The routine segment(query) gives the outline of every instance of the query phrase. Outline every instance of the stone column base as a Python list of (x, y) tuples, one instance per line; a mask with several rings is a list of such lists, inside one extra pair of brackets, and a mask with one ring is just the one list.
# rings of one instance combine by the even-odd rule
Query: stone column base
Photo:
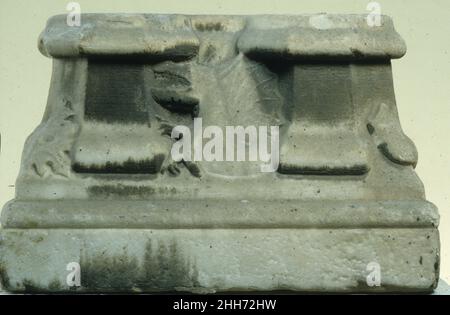
[[(166, 229), (2, 229), (0, 242), (1, 246), (0, 272), (3, 288), (13, 292), (125, 292), (182, 291), (199, 293), (254, 291), (347, 292), (431, 292), (437, 286), (439, 266), (439, 236), (436, 228), (288, 228)], [(80, 264), (81, 287), (72, 288), (66, 283), (69, 272), (66, 267), (73, 262)], [(367, 277), (376, 271), (378, 263), (380, 286), (368, 286)]]

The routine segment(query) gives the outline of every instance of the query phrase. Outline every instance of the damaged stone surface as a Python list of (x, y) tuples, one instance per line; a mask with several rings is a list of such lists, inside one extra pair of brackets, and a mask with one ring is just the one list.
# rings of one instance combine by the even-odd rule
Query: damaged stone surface
[[(213, 293), (219, 291), (286, 291), (293, 290), (309, 292), (389, 292), (393, 291), (416, 292), (427, 292), (435, 287), (438, 280), (436, 276), (439, 266), (437, 230), (433, 228), (407, 229), (186, 229), (167, 230), (125, 229), (24, 230), (8, 229), (3, 235), (4, 254), (1, 265), (6, 270), (3, 284), (5, 288), (17, 292), (54, 292), (65, 291), (86, 292), (99, 291), (120, 292), (177, 291), (201, 293)], [(66, 282), (67, 274), (66, 265), (72, 261), (81, 263), (81, 287), (71, 289)], [(366, 284), (367, 265), (372, 262), (378, 262), (382, 269), (382, 287), (371, 287)]]
[[(44, 119), (26, 142), (16, 189), (16, 198), (5, 206), (1, 216), (0, 276), (7, 290), (21, 292), (185, 291), (198, 292), (286, 290), (324, 292), (427, 292), (436, 287), (439, 271), (439, 217), (436, 207), (425, 200), (424, 187), (414, 171), (418, 156), (414, 143), (402, 132), (398, 116), (392, 78), (391, 59), (405, 55), (406, 45), (395, 31), (391, 19), (383, 15), (380, 26), (368, 27), (365, 15), (213, 16), (130, 14), (83, 14), (81, 27), (68, 27), (65, 15), (51, 18), (38, 43), (42, 54), (53, 58), (53, 75)], [(276, 172), (261, 173), (260, 162), (174, 161), (171, 155), (173, 127), (181, 125), (194, 129), (194, 118), (202, 118), (203, 126), (278, 126), (280, 131), (280, 163)], [(66, 281), (68, 263), (80, 263), (82, 286), (70, 289)], [(380, 264), (381, 284), (375, 288), (367, 285), (367, 264)]]

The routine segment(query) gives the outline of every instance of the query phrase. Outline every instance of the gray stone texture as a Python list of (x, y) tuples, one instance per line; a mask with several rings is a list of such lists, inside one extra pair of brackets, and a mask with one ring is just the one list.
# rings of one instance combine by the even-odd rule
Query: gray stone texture
[[(68, 27), (65, 15), (51, 18), (39, 41), (40, 52), (53, 59), (53, 71), (47, 107), (43, 120), (26, 142), (16, 189), (16, 198), (5, 206), (1, 216), (0, 245), (0, 276), (3, 286), (11, 292), (131, 292), (186, 291), (200, 293), (235, 291), (362, 292), (431, 292), (437, 285), (439, 277), (439, 217), (436, 207), (425, 200), (424, 187), (414, 171), (418, 155), (413, 142), (404, 134), (399, 123), (392, 80), (391, 59), (403, 57), (407, 46), (395, 31), (391, 19), (383, 15), (381, 26), (368, 26), (364, 15), (234, 16), (210, 16), (115, 14), (83, 14), (81, 27)], [(176, 162), (171, 159), (171, 129), (178, 124), (192, 127), (195, 117), (202, 117), (203, 125), (280, 126), (280, 165), (276, 173), (261, 173), (260, 162)], [(82, 287), (73, 289), (66, 284), (67, 263), (80, 262)], [(374, 262), (380, 264), (381, 286), (369, 287), (367, 265)]]

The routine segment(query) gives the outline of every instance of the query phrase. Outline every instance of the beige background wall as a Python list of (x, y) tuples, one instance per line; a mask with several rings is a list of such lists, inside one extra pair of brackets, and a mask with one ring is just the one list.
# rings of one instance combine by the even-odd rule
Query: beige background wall
[[(450, 16), (450, 0), (379, 0), (383, 14), (393, 16), (397, 30), (404, 38), (408, 46), (408, 53), (404, 58), (393, 62), (394, 79), (399, 112), (403, 128), (416, 144), (419, 151), (419, 163), (417, 171), (425, 185), (428, 199), (439, 207), (441, 215), (441, 226), (442, 256), (441, 277), (450, 283), (450, 111)], [(19, 169), (22, 147), (26, 138), (38, 124), (44, 112), (51, 73), (51, 61), (40, 55), (37, 49), (37, 39), (50, 15), (65, 13), (67, 0), (0, 0), (0, 130), (2, 138), (0, 161), (0, 206), (14, 197), (14, 184)], [(83, 12), (115, 12), (245, 14), (278, 14), (287, 13), (294, 14), (323, 12), (334, 13), (366, 13), (367, 0), (316, 0), (312, 1), (296, 0), (240, 0), (130, 0), (126, 1), (110, 0), (79, 0)]]

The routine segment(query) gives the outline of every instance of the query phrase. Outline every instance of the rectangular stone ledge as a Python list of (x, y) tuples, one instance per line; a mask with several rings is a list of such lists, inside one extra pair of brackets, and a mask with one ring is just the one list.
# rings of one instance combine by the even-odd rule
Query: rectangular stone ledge
[[(439, 267), (439, 240), (437, 228), (408, 228), (404, 229), (216, 229), (212, 230), (192, 229), (165, 230), (113, 229), (84, 230), (80, 229), (40, 229), (28, 230), (6, 229), (0, 230), (0, 273), (3, 287), (12, 292), (131, 292), (178, 291), (199, 293), (261, 291), (332, 292), (430, 292), (436, 287)], [(80, 263), (81, 287), (71, 289), (66, 280), (70, 272), (66, 267), (71, 263)], [(372, 271), (374, 264), (379, 267), (380, 286), (369, 286), (365, 280)]]
[(149, 200), (143, 201), (91, 200), (35, 201), (14, 200), (6, 205), (1, 215), (1, 224), (5, 228), (119, 228), (173, 229), (192, 228), (313, 228), (429, 228), (438, 227), (439, 217), (437, 209), (433, 204), (422, 200), (398, 201), (344, 201), (332, 200), (310, 201), (288, 200), (205, 200)]
[(198, 53), (200, 44), (197, 33), (207, 31), (239, 34), (236, 46), (237, 50), (247, 55), (258, 58), (299, 59), (331, 59), (342, 58), (353, 60), (368, 59), (389, 59), (402, 57), (406, 51), (406, 45), (396, 31), (390, 17), (382, 15), (379, 26), (370, 26), (367, 22), (367, 14), (349, 14), (275, 15), (231, 15), (227, 16), (215, 15), (170, 15), (148, 14), (83, 14), (80, 27), (71, 27), (67, 25), (67, 15), (60, 15), (50, 18), (39, 40), (39, 48), (44, 55), (56, 58), (79, 57), (100, 57), (111, 56), (131, 58), (143, 57), (151, 59), (172, 58), (180, 60), (194, 58)]

